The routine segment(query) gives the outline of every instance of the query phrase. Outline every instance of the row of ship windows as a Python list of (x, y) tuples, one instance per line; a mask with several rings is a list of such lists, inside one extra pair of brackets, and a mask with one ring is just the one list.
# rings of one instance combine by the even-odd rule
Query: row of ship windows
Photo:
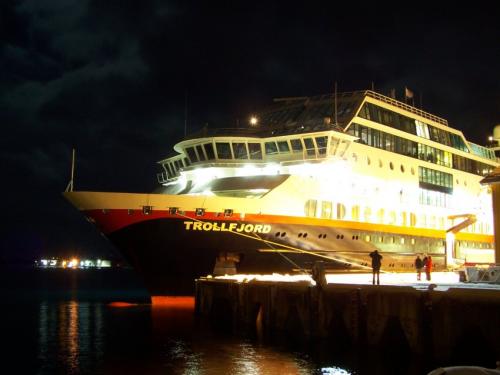
[(264, 147), (265, 155), (271, 155), (295, 153), (305, 154), (310, 157), (326, 155), (327, 151), (328, 140), (328, 136), (317, 136), (319, 137), (297, 138), (279, 141), (271, 141), (262, 143), (258, 142), (215, 142), (215, 149), (212, 142), (185, 148), (185, 152), (188, 157), (180, 158), (163, 164), (165, 170), (170, 178), (177, 176), (179, 171), (183, 168), (187, 167), (194, 163), (215, 160), (230, 160), (234, 159), (241, 160), (262, 160), (263, 156), (262, 147)]
[(416, 142), (355, 123), (352, 123), (346, 132), (359, 138), (358, 142), (377, 148), (425, 161), (439, 165), (479, 175), (484, 175), (490, 173), (493, 168), (492, 166), (458, 155), (423, 144)]
[[(361, 234), (363, 235), (352, 235), (350, 239), (353, 240), (363, 240), (366, 242), (392, 244), (402, 244), (417, 245), (417, 238), (412, 237), (385, 235)], [(492, 248), (492, 245), (488, 243), (475, 242), (469, 241), (457, 241), (457, 244), (464, 247), (468, 247), (484, 249)], [(446, 241), (440, 240), (425, 240), (429, 245), (438, 246), (446, 246)], [(282, 238), (287, 236), (287, 232), (276, 232), (274, 237)], [(304, 239), (308, 237), (308, 232), (299, 232), (297, 236)], [(321, 233), (316, 236), (320, 239), (326, 239), (328, 234)], [(335, 238), (341, 240), (345, 239), (343, 234), (337, 234)]]
[[(423, 167), (419, 167), (419, 181), (423, 182), (427, 182), (435, 185), (449, 187), (453, 187), (453, 175), (451, 174), (435, 170)], [(358, 162), (360, 160), (357, 154), (353, 152), (352, 156), (353, 162)], [(390, 170), (394, 170), (396, 166), (391, 160), (388, 164)], [(404, 165), (400, 163), (399, 169), (401, 173), (405, 173), (406, 169)], [(382, 159), (378, 159), (378, 165), (380, 168), (384, 168), (384, 163)], [(366, 156), (366, 161), (367, 165), (371, 165), (372, 163), (370, 156)], [(415, 171), (414, 167), (410, 167), (410, 173), (415, 176)], [(455, 179), (455, 184), (458, 185), (460, 184), (459, 178)], [(467, 186), (467, 182), (468, 181), (464, 180), (462, 185)]]
[(446, 145), (468, 153), (469, 151), (464, 141), (461, 136), (433, 126), (412, 118), (393, 112), (370, 103), (365, 103), (357, 116), (383, 124), (408, 133)]
[[(185, 151), (188, 156), (191, 163), (208, 160), (216, 160), (216, 154), (218, 159), (228, 160), (235, 159), (250, 159), (254, 160), (258, 159), (262, 159), (262, 144), (259, 142), (215, 142), (215, 150), (213, 143), (207, 143), (190, 147), (186, 147)], [(326, 154), (328, 137), (324, 136), (311, 138), (295, 138), (287, 140), (277, 141), (269, 141), (263, 143), (265, 154), (270, 155), (291, 153), (302, 153), (305, 149), (308, 155)]]
[[(305, 202), (304, 210), (307, 217), (318, 217), (324, 219), (351, 220), (354, 221), (375, 222), (381, 224), (408, 226), (413, 227), (417, 226), (443, 230), (449, 228), (453, 225), (451, 220), (441, 216), (433, 215), (421, 214), (417, 217), (416, 213), (402, 211), (398, 212), (394, 210), (387, 211), (381, 207), (376, 212), (370, 207), (363, 208), (358, 205), (353, 205), (349, 211), (343, 203), (336, 203), (329, 201), (320, 201), (319, 206), (317, 200), (310, 199)], [(465, 232), (478, 233), (490, 233), (490, 224), (479, 221), (462, 230)], [(437, 206), (445, 206), (450, 204), (448, 199), (438, 195), (422, 195), (422, 200), (426, 200), (425, 204), (434, 204)]]

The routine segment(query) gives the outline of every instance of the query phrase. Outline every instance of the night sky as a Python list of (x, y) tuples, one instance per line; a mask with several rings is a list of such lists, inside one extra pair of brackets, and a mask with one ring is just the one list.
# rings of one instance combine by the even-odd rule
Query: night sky
[(81, 0), (20, 1), (2, 0), (0, 6), (0, 122), (3, 130), (0, 138), (2, 210), (0, 261), (30, 261), (42, 255), (74, 254), (103, 256), (114, 254), (112, 248), (61, 195), (69, 180), (72, 146), (77, 150), (75, 190), (150, 192), (156, 187), (156, 161), (172, 153), (172, 147), (183, 135), (186, 92), (188, 99), (188, 131), (196, 131), (206, 124), (210, 127), (230, 127), (247, 119), (251, 113), (271, 102), (273, 97), (312, 95), (332, 92), (335, 80), (339, 91), (370, 89), (373, 81), (376, 90), (386, 94), (393, 87), (401, 99), (405, 85), (414, 91), (418, 105), (421, 95), (424, 110), (447, 119), (452, 126), (462, 130), (470, 141), (484, 144), (494, 125), (500, 123), (500, 33), (498, 12), (487, 7), (425, 5), (421, 2), (404, 2), (399, 7), (383, 9), (376, 1), (367, 6), (360, 2), (264, 2)]

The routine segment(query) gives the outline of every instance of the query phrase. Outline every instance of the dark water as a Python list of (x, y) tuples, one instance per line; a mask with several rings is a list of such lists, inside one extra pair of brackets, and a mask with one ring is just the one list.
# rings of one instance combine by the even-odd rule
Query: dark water
[[(2, 299), (1, 317), (2, 341), (0, 372), (5, 373), (30, 374), (425, 374), (437, 364), (428, 363), (424, 359), (402, 354), (395, 348), (379, 352), (348, 348), (334, 340), (318, 342), (300, 343), (285, 337), (261, 337), (255, 333), (236, 335), (194, 317), (192, 308), (187, 305), (153, 307), (147, 303), (147, 294), (131, 270), (76, 271), (60, 270), (4, 270), (0, 276)], [(117, 307), (115, 301), (129, 302), (126, 307)]]

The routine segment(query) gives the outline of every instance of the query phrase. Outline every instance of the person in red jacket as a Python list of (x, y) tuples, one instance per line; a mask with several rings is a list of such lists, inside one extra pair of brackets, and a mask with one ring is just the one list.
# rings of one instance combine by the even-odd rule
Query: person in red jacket
[(431, 273), (433, 264), (432, 263), (432, 257), (429, 255), (428, 257), (424, 258), (424, 264), (426, 276), (426, 280), (429, 281), (431, 281)]

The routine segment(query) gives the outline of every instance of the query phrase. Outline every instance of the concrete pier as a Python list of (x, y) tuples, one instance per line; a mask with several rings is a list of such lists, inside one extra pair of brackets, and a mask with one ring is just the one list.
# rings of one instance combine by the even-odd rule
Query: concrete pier
[(500, 360), (500, 289), (485, 289), (452, 287), (445, 290), (416, 288), (411, 286), (384, 285), (380, 286), (339, 284), (329, 284), (321, 289), (306, 281), (298, 282), (255, 281), (239, 282), (233, 280), (199, 279), (196, 283), (195, 310), (197, 314), (208, 317), (214, 322), (224, 325), (235, 332), (255, 330), (270, 334), (279, 332), (303, 339), (331, 339), (333, 343), (374, 346), (404, 347), (414, 353), (427, 355), (439, 360), (459, 357), (461, 352), (476, 350)]

